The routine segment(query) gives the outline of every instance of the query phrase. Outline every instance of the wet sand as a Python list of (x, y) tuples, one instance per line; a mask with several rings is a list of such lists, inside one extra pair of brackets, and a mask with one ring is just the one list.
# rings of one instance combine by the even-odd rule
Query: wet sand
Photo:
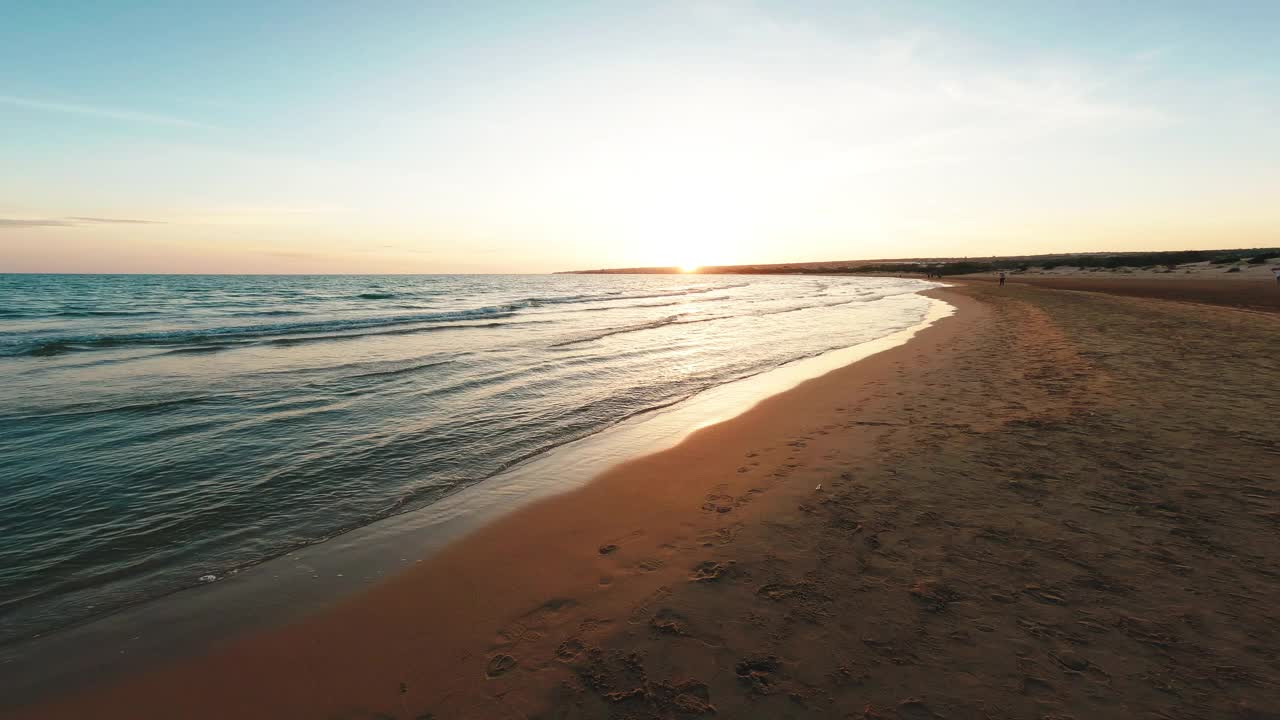
[(960, 310), (908, 343), (770, 398), (742, 416), (700, 431), (675, 448), (616, 467), (580, 490), (538, 503), (483, 529), (366, 594), (283, 627), (226, 641), (208, 654), (19, 711), (16, 717), (670, 718), (717, 714), (723, 717), (996, 718), (1271, 717), (1280, 703), (1280, 618), (1273, 601), (1280, 596), (1280, 451), (1273, 418), (1280, 405), (1280, 316), (1186, 303), (973, 282), (939, 294)]

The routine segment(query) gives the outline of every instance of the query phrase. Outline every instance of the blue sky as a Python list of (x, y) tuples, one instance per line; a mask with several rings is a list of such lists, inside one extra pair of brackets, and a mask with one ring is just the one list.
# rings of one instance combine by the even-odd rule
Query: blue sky
[(692, 264), (1091, 250), (1275, 245), (1280, 209), (1280, 54), (1274, 49), (1280, 6), (1274, 3), (302, 3), (61, 3), (0, 3), (0, 271), (369, 272), (533, 271), (642, 264)]

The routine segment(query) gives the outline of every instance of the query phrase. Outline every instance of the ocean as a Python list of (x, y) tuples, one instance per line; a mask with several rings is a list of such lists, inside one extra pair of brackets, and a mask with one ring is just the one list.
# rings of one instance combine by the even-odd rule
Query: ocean
[(916, 292), (931, 285), (910, 279), (809, 276), (596, 275), (508, 276), (172, 276), (0, 275), (0, 644), (14, 642), (208, 581), (389, 516), (420, 509), (566, 444), (717, 387), (816, 355), (873, 341), (921, 323), (931, 302)]

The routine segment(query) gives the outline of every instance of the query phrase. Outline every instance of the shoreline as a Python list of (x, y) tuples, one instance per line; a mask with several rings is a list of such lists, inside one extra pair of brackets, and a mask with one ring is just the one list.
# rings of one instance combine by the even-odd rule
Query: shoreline
[(533, 504), (483, 528), (411, 570), (323, 613), (220, 645), (210, 654), (20, 711), (14, 717), (672, 718), (697, 716), (975, 718), (1184, 716), (1262, 718), (1280, 702), (1272, 677), (1280, 667), (1273, 599), (1280, 591), (1273, 537), (1280, 512), (1279, 446), (1266, 431), (1280, 402), (1275, 347), (1280, 338), (1278, 316), (1202, 305), (978, 282), (936, 292), (959, 310), (906, 343), (773, 396), (734, 419), (699, 430), (676, 447), (616, 466), (583, 488)]
[(567, 443), (430, 506), (379, 521), (265, 561), (207, 585), (189, 588), (94, 619), (4, 647), (0, 659), (6, 678), (0, 685), (0, 708), (15, 707), (56, 694), (146, 672), (151, 667), (196, 656), (222, 638), (251, 636), (346, 602), (414, 568), (477, 531), (531, 505), (575, 491), (620, 464), (671, 448), (706, 426), (732, 419), (772, 396), (910, 341), (915, 335), (955, 312), (951, 306), (934, 298), (929, 314), (918, 324), (876, 340), (795, 360), (764, 372), (705, 390), (672, 406), (645, 411), (599, 433)]

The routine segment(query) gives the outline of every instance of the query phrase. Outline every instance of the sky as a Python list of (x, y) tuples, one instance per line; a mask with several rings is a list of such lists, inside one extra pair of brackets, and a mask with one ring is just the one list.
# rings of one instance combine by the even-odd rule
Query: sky
[(1091, 251), (1250, 247), (1280, 244), (1280, 2), (553, 2), (29, 2), (0, 2), (0, 272), (346, 273), (545, 272), (571, 269)]

